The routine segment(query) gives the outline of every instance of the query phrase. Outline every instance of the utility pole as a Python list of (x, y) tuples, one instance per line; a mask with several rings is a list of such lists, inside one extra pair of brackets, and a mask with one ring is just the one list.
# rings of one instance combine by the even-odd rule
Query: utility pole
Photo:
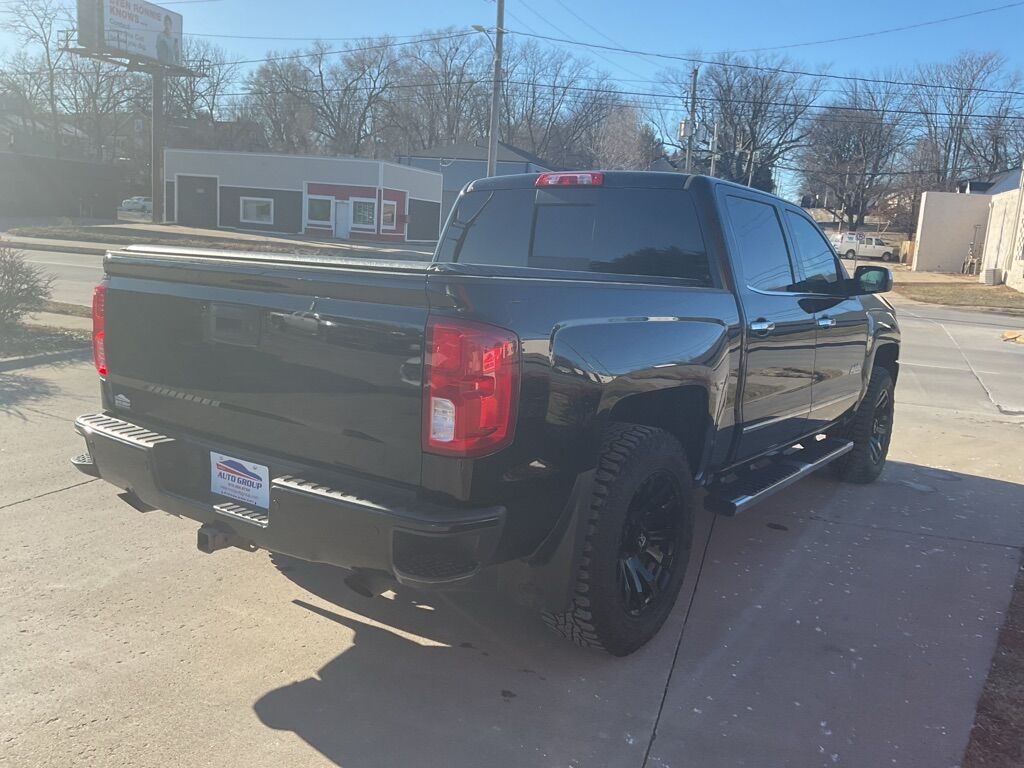
[(694, 146), (694, 140), (696, 117), (696, 106), (698, 75), (698, 68), (696, 67), (692, 70), (691, 83), (689, 118), (689, 127), (685, 160), (685, 172), (690, 173), (692, 169), (692, 158)]
[(715, 171), (717, 155), (718, 129), (717, 120), (714, 124), (713, 132), (712, 147), (710, 163), (710, 176), (715, 177)]
[(502, 58), (504, 27), (504, 0), (496, 0), (497, 10), (496, 29), (494, 49), (494, 59), (492, 93), (488, 141), (487, 176), (492, 177), (496, 175), (496, 171), (498, 144), (498, 132), (500, 101), (500, 92), (502, 81)]
[(152, 210), (151, 218), (154, 223), (163, 222), (164, 216), (163, 204), (165, 187), (163, 179), (163, 116), (165, 75), (160, 69), (154, 69), (152, 75), (151, 151), (151, 188)]

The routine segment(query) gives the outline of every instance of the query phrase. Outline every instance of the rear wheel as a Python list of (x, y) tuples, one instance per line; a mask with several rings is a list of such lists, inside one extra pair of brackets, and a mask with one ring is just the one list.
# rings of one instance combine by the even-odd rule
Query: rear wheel
[(544, 615), (549, 626), (581, 646), (599, 648), (619, 657), (637, 650), (657, 633), (674, 606), (689, 561), (693, 530), (692, 481), (685, 454), (677, 440), (664, 430), (639, 425), (614, 424), (606, 432), (592, 491), (589, 520), (571, 608), (564, 613)]
[(832, 463), (833, 474), (840, 479), (849, 482), (864, 484), (872, 482), (878, 477), (884, 467), (892, 434), (894, 399), (894, 384), (890, 372), (885, 368), (875, 366), (865, 397), (847, 428), (841, 436), (853, 441), (854, 446), (852, 450)]
[(851, 260), (855, 259), (856, 257), (856, 251), (852, 249), (849, 249), (845, 254), (845, 258)]

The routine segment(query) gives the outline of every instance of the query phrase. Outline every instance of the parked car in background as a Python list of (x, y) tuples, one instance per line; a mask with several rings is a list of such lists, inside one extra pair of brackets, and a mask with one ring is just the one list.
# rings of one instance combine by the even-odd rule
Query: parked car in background
[(888, 242), (877, 236), (865, 236), (859, 233), (850, 232), (848, 233), (831, 235), (830, 240), (841, 257), (849, 259), (860, 258), (878, 258), (886, 262), (895, 260), (898, 255), (898, 246)]
[(130, 211), (151, 213), (153, 208), (151, 197), (141, 196), (133, 196), (122, 201), (120, 208), (125, 211)]

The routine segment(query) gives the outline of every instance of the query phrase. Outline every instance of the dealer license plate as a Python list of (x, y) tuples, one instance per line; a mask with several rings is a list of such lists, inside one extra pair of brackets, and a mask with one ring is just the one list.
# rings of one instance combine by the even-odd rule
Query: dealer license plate
[(257, 464), (215, 452), (210, 452), (211, 482), (210, 489), (212, 493), (221, 495), (250, 506), (269, 509), (269, 470), (267, 466)]

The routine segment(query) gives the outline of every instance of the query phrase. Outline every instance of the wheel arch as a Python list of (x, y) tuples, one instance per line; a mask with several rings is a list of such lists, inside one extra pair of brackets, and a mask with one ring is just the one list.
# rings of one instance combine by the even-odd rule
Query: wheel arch
[(897, 380), (899, 371), (899, 344), (891, 341), (885, 341), (878, 344), (874, 351), (872, 369), (879, 366), (887, 369), (892, 377), (894, 384)]
[(713, 421), (710, 410), (708, 389), (700, 384), (686, 384), (678, 386), (633, 394), (618, 400), (608, 413), (608, 421), (638, 424), (663, 429), (673, 435), (683, 447), (692, 473), (697, 476), (701, 474), (707, 460), (713, 432)]

